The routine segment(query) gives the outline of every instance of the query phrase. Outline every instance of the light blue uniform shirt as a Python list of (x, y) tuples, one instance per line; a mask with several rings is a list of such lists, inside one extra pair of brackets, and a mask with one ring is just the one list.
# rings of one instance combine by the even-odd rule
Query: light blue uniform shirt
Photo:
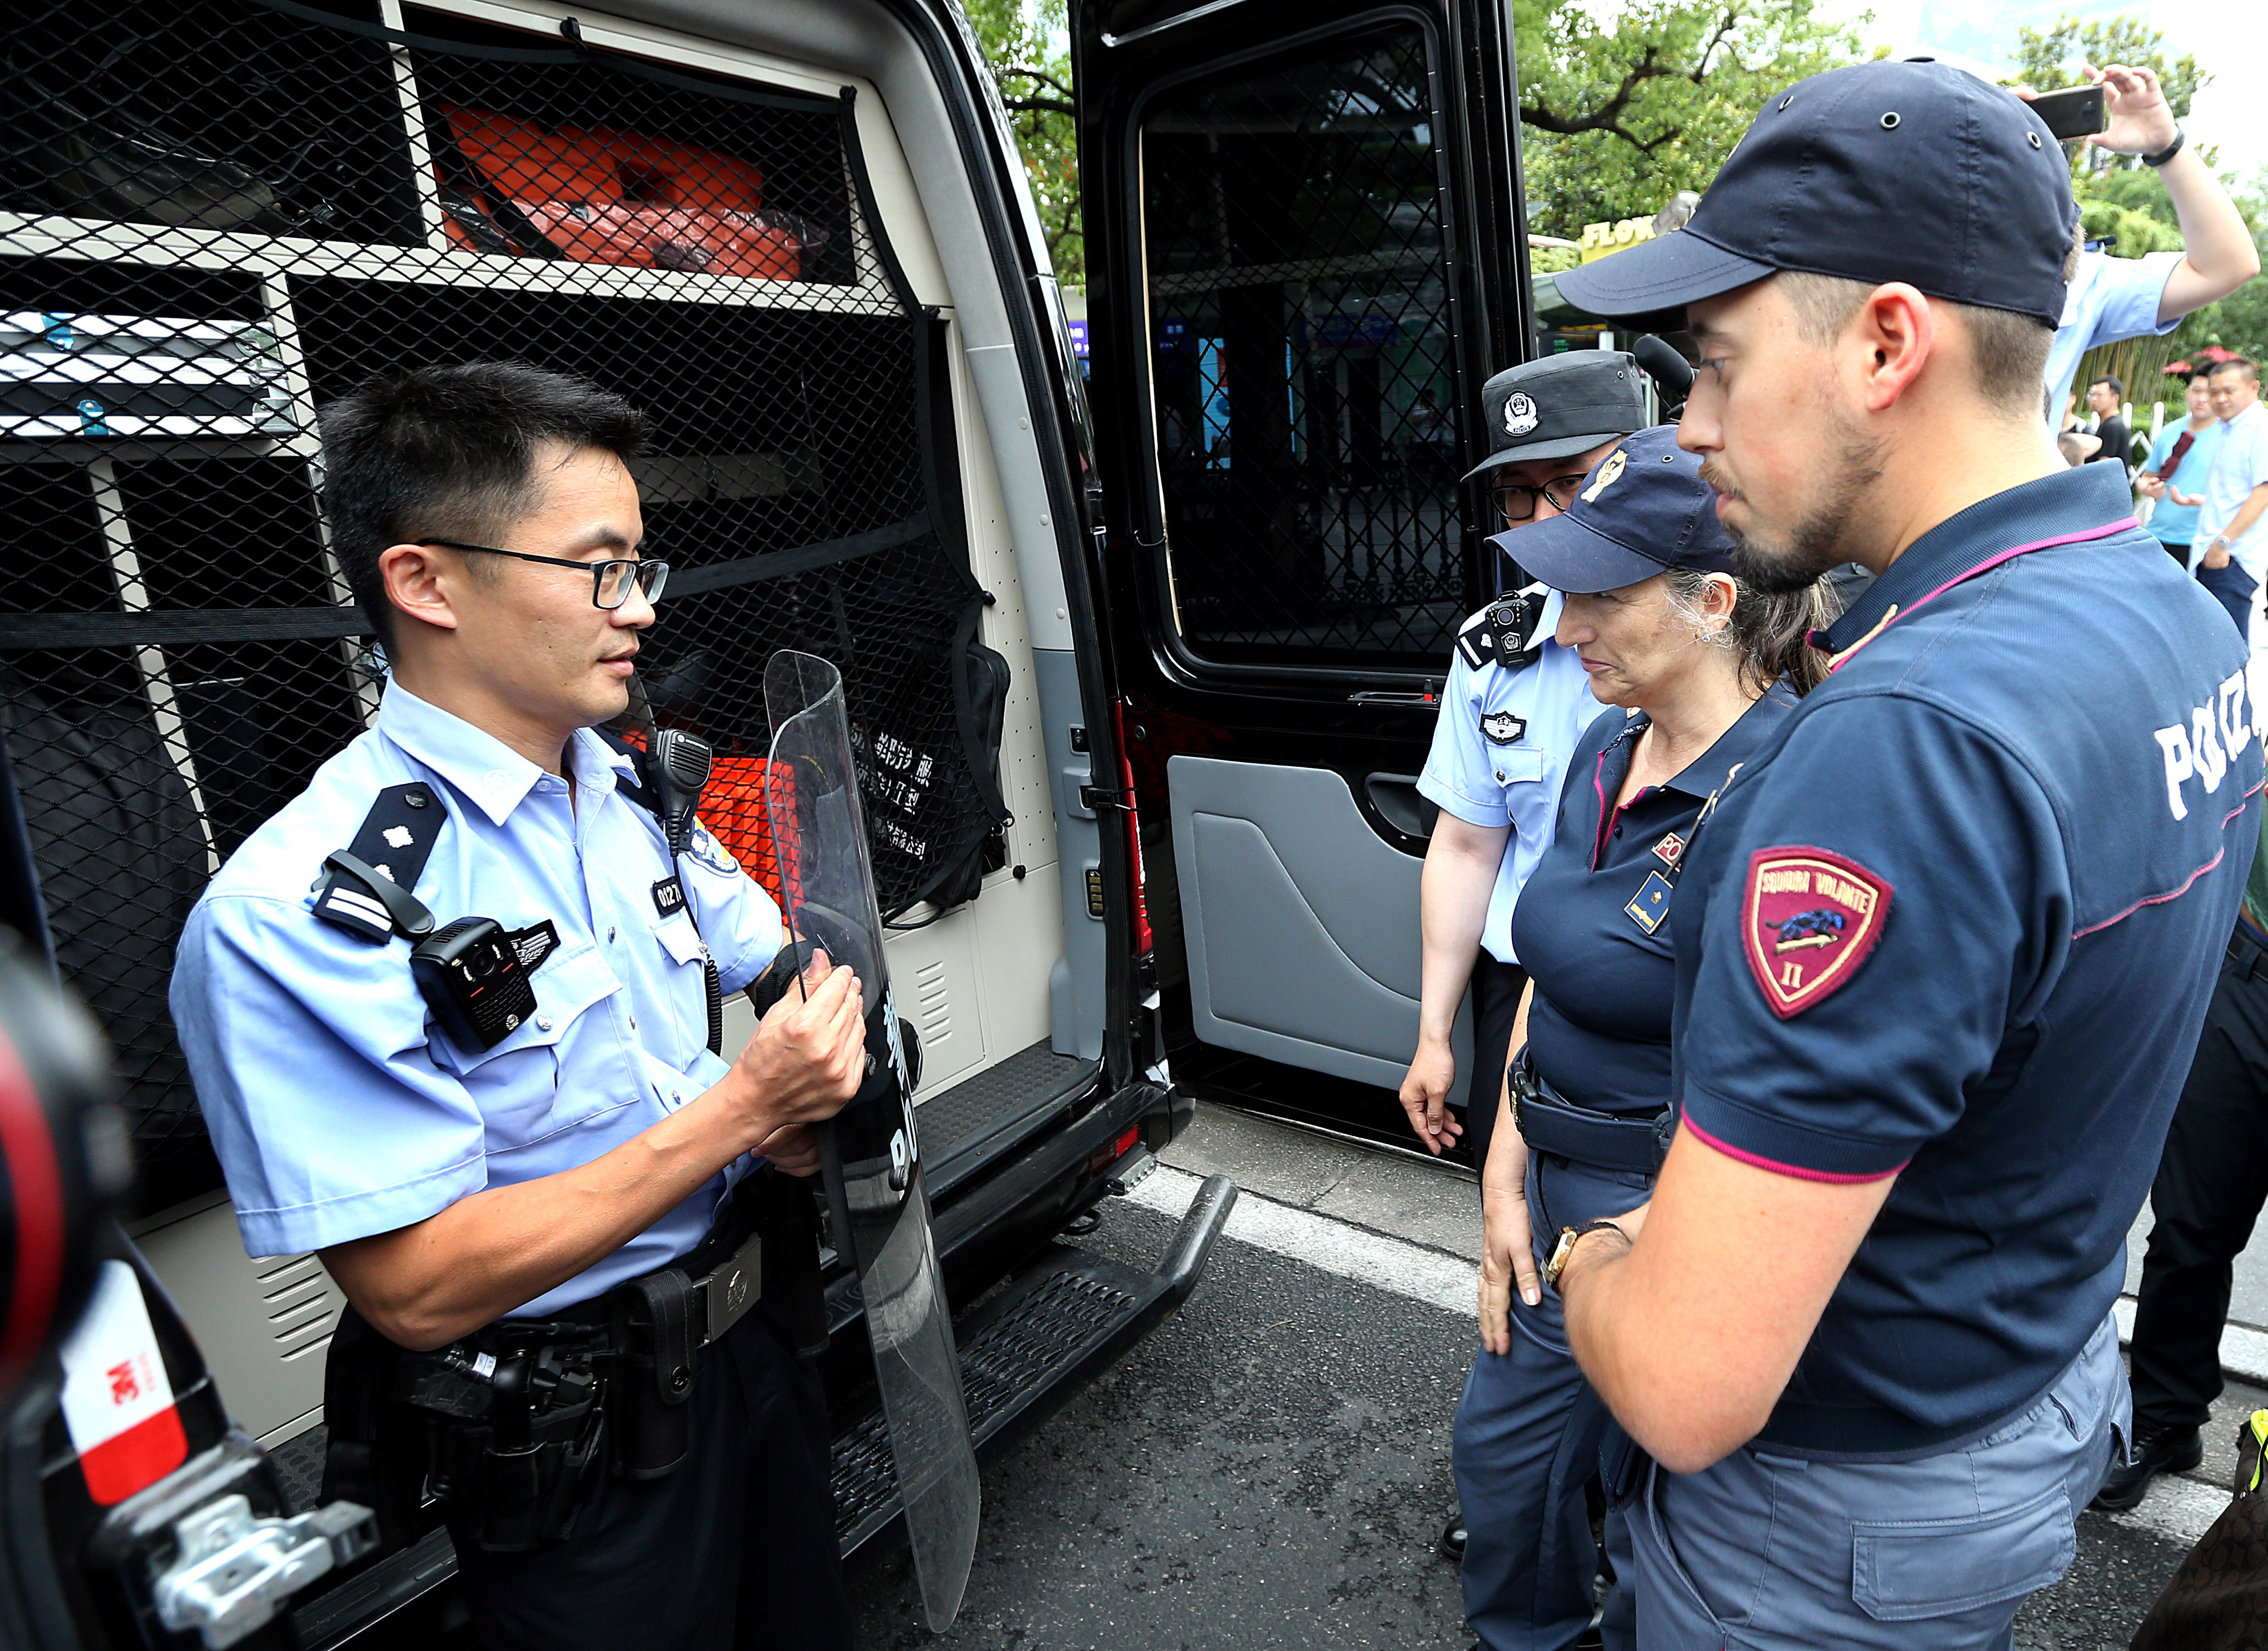
[[(2169, 486), (2194, 497), (2202, 495), (2205, 484), (2225, 434), (2225, 425), (2217, 420), (2195, 437)], [(2198, 505), (2177, 505), (2169, 495), (2156, 501), (2146, 527), (2161, 543), (2188, 545), (2193, 543)], [(2154, 474), (2161, 474), (2169, 452), (2189, 427), (2185, 412), (2183, 417), (2162, 429), (2142, 468)]]
[[(631, 765), (588, 730), (569, 743), (567, 767), (579, 795), (485, 732), (388, 683), (375, 726), (322, 766), (306, 791), (252, 834), (212, 881), (185, 926), (170, 1003), (249, 1254), (313, 1250), (416, 1223), (479, 1190), (522, 1183), (582, 1166), (659, 1122), (724, 1076), (727, 1063), (708, 1052), (703, 939), (730, 993), (747, 987), (782, 943), (778, 908), (704, 830), (674, 866), (653, 813), (617, 791)], [(349, 844), (381, 789), (419, 781), (436, 783), (448, 818), (413, 890), (440, 922), (480, 914), (512, 929), (549, 921), (561, 943), (530, 974), (538, 1011), (489, 1052), (460, 1051), (437, 1028), (412, 980), (406, 940), (372, 945), (312, 914), (324, 856)], [(514, 1312), (539, 1316), (668, 1263), (700, 1241), (727, 1185), (757, 1161), (741, 1158), (616, 1253)], [(690, 909), (661, 915), (653, 885), (680, 874)]]
[(2149, 253), (2137, 259), (2118, 258), (2097, 252), (2082, 252), (2068, 290), (2061, 321), (2052, 341), (2045, 373), (2048, 418), (2051, 427), (2058, 423), (2081, 357), (2091, 348), (2130, 338), (2164, 335), (2179, 324), (2180, 317), (2161, 324), (2158, 314), (2167, 281), (2185, 253), (2169, 251)]
[[(1499, 962), (1517, 963), (1511, 935), (1512, 915), (1522, 886), (1553, 840), (1561, 785), (1568, 759), (1601, 708), (1575, 653), (1548, 639), (1558, 622), (1564, 598), (1553, 591), (1537, 621), (1545, 638), (1538, 657), (1527, 666), (1511, 671), (1491, 662), (1476, 669), (1454, 650), (1430, 752), (1418, 786), (1421, 794), (1454, 816), (1475, 826), (1513, 828), (1484, 919), (1481, 946)], [(1486, 718), (1508, 715), (1524, 725), (1516, 739), (1499, 744), (1483, 729)]]

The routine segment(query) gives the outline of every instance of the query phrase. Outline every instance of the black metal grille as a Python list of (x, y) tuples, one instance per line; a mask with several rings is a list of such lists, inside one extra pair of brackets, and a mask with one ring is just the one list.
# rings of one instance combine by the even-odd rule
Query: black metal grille
[(886, 915), (900, 915), (994, 833), (956, 716), (961, 656), (981, 596), (967, 572), (939, 322), (915, 308), (867, 203), (849, 101), (781, 92), (410, 8), (396, 34), (365, 0), (24, 0), (0, 22), (0, 504), (36, 553), (0, 598), (0, 715), (25, 797), (62, 966), (109, 1026), (138, 1125), (144, 1208), (169, 1203), (216, 1180), (163, 1001), (179, 927), (210, 871), (369, 719), (384, 670), (327, 548), (313, 408), (376, 373), (446, 361), (513, 358), (588, 377), (654, 415), (657, 450), (637, 466), (652, 553), (676, 569), (639, 679), (651, 717), (711, 737), (725, 776), (750, 773), (769, 743), (760, 683), (768, 654), (785, 645), (829, 657), (844, 669)]
[[(981, 1446), (1021, 1401), (1041, 1388), (1136, 1309), (1138, 1298), (1123, 1289), (1080, 1272), (1057, 1272), (979, 1332), (961, 1351), (960, 1361), (971, 1435)], [(833, 1442), (832, 1478), (838, 1534), (846, 1537), (896, 1501), (897, 1485), (884, 1420), (879, 1409), (863, 1416)]]
[(1223, 660), (1438, 665), (1459, 618), (1479, 600), (1458, 515), (1458, 419), (1440, 166), (1433, 143), (1425, 37), (1416, 26), (1399, 26), (1170, 92), (1142, 116), (1145, 270), (1154, 355), (1152, 385), (1174, 604), (1182, 635), (1201, 656)]

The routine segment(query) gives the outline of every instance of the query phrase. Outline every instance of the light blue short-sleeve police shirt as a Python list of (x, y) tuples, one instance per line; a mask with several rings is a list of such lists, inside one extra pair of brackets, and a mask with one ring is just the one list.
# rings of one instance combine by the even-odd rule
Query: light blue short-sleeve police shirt
[(1546, 638), (1533, 663), (1514, 670), (1487, 663), (1475, 668), (1456, 650), (1441, 695), (1433, 739), (1417, 789), (1439, 807), (1471, 825), (1512, 829), (1484, 923), (1482, 948), (1501, 963), (1517, 962), (1511, 935), (1512, 917), (1521, 890), (1553, 839), (1562, 781), (1569, 758), (1601, 708), (1576, 654), (1550, 639), (1557, 624), (1564, 598), (1554, 591), (1543, 608), (1535, 630)]
[(2167, 282), (2185, 254), (2178, 252), (2160, 252), (2129, 260), (2091, 251), (2081, 254), (2067, 290), (2063, 316), (2052, 340), (2045, 375), (2047, 415), (2051, 426), (2058, 423), (2081, 358), (2089, 349), (2130, 338), (2164, 335), (2179, 324), (2180, 317), (2161, 323), (2158, 318)]
[[(769, 964), (782, 941), (778, 909), (705, 830), (674, 865), (653, 814), (619, 791), (630, 764), (588, 730), (569, 743), (566, 779), (548, 774), (484, 732), (389, 683), (375, 726), (322, 767), (307, 789), (250, 836), (213, 880), (184, 928), (170, 1003), (250, 1254), (308, 1251), (414, 1224), (472, 1192), (574, 1170), (631, 1139), (717, 1082), (728, 1066), (707, 1049), (704, 943), (728, 992), (742, 989)], [(481, 914), (512, 929), (549, 921), (560, 942), (530, 974), (538, 1012), (488, 1052), (461, 1051), (437, 1027), (412, 981), (406, 940), (372, 945), (312, 914), (324, 856), (349, 843), (383, 788), (435, 781), (448, 818), (414, 891), (441, 922)], [(589, 1298), (688, 1251), (708, 1229), (723, 1191), (755, 1161), (744, 1157), (605, 1261), (514, 1311), (533, 1315)], [(683, 904), (656, 886), (681, 877)]]

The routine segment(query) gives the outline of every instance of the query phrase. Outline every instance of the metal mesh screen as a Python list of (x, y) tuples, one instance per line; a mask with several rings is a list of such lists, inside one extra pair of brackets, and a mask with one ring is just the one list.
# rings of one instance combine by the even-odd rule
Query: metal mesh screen
[(1154, 348), (1152, 389), (1174, 600), (1183, 638), (1209, 659), (1438, 666), (1461, 616), (1479, 602), (1458, 516), (1457, 411), (1440, 169), (1432, 137), (1426, 40), (1416, 25), (1401, 25), (1174, 90), (1155, 100), (1141, 119), (1145, 262)]
[(725, 776), (761, 760), (769, 738), (760, 680), (770, 651), (790, 645), (837, 660), (846, 677), (885, 910), (900, 914), (995, 832), (961, 736), (961, 649), (979, 592), (966, 570), (939, 323), (915, 310), (867, 205), (849, 101), (778, 92), (411, 9), (405, 35), (378, 27), (375, 6), (247, 0), (25, 0), (0, 23), (7, 86), (0, 197), (0, 506), (28, 528), (36, 572), (0, 593), (0, 719), (18, 774), (63, 968), (102, 1016), (117, 1046), (144, 1152), (143, 1207), (155, 1208), (217, 1181), (163, 1001), (179, 927), (210, 872), (368, 720), (383, 672), (328, 552), (313, 408), (375, 373), (440, 362), (510, 357), (586, 376), (650, 411), (659, 438), (637, 467), (652, 554), (673, 563), (670, 591), (640, 659), (644, 710), (714, 741)]

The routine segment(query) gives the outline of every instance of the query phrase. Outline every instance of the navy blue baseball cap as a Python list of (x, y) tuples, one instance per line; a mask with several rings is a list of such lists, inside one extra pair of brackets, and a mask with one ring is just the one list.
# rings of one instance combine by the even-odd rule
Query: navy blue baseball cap
[(1805, 80), (1768, 102), (1681, 230), (1556, 275), (1559, 294), (1581, 309), (1606, 318), (1646, 314), (1717, 296), (1786, 269), (1878, 283), (1904, 281), (1934, 298), (2030, 315), (2051, 329), (2060, 322), (2066, 291), (2064, 270), (2078, 216), (2063, 150), (2042, 119), (2024, 101), (1948, 63), (1880, 61), (1832, 70)]
[(1566, 513), (1496, 534), (1490, 541), (1544, 583), (1563, 591), (1588, 593), (1624, 588), (1674, 568), (1730, 573), (1734, 544), (1716, 515), (1717, 492), (1700, 478), (1700, 458), (1677, 446), (1675, 427), (1655, 425), (1626, 437), (1589, 473)]

